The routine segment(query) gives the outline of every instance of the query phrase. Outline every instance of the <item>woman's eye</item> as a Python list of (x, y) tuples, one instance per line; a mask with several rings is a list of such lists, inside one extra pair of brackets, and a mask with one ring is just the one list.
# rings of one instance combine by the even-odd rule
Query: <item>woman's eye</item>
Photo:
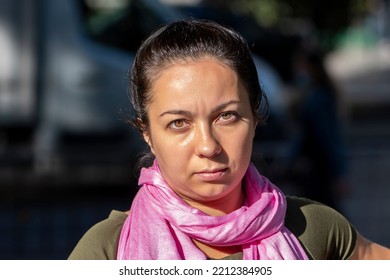
[(220, 114), (218, 119), (221, 121), (226, 121), (235, 120), (237, 117), (237, 113), (233, 112), (229, 112), (231, 111), (227, 112), (224, 112)]
[(177, 120), (175, 120), (169, 123), (169, 127), (176, 130), (184, 128), (187, 124), (185, 120), (179, 119)]

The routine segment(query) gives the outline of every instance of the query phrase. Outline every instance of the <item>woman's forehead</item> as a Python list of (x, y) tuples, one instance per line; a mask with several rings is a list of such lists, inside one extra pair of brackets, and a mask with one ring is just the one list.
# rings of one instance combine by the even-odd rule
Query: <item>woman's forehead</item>
[(174, 64), (164, 70), (155, 81), (151, 89), (152, 98), (150, 103), (154, 109), (163, 110), (174, 109), (179, 111), (182, 107), (195, 109), (198, 108), (211, 108), (223, 103), (234, 101), (240, 102), (247, 98), (247, 94), (244, 87), (241, 84), (235, 71), (223, 64), (213, 59), (206, 59), (198, 61), (192, 61), (180, 64)]
[(151, 88), (155, 90), (162, 87), (178, 90), (182, 89), (184, 87), (207, 87), (205, 86), (213, 87), (218, 85), (221, 86), (226, 86), (238, 83), (238, 76), (234, 70), (214, 58), (206, 58), (199, 60), (193, 60), (177, 63), (173, 63), (163, 69), (155, 78)]

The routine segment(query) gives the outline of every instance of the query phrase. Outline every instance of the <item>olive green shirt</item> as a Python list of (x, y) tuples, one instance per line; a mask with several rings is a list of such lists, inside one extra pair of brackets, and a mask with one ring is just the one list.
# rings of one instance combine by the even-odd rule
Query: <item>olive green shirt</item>
[[(352, 225), (339, 213), (333, 209), (324, 205), (307, 199), (294, 197), (287, 197), (287, 210), (285, 220), (285, 225), (298, 239), (302, 245), (310, 259), (331, 259), (335, 260), (348, 259), (354, 250), (356, 241), (356, 231)], [(117, 246), (122, 227), (127, 217), (125, 212), (113, 210), (110, 214), (108, 218), (98, 223), (85, 233), (69, 256), (69, 260), (111, 260), (116, 259)], [(223, 259), (242, 259), (242, 253), (236, 253)]]

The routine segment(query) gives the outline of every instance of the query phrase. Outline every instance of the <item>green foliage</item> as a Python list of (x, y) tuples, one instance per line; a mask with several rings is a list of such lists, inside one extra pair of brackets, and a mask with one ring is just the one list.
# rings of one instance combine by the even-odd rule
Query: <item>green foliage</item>
[(231, 0), (229, 3), (233, 9), (246, 13), (250, 13), (260, 24), (266, 27), (273, 27), (282, 28), (286, 26), (291, 26), (292, 22), (299, 20), (307, 22), (315, 31), (318, 39), (325, 48), (332, 48), (336, 38), (340, 33), (344, 32), (355, 18), (363, 16), (370, 10), (370, 0), (319, 0), (315, 1), (311, 0)]
[(283, 10), (284, 3), (280, 1), (276, 0), (264, 0), (260, 1), (248, 0), (243, 0), (239, 1), (235, 0), (233, 5), (235, 9), (239, 9), (243, 12), (252, 14), (259, 23), (264, 26), (273, 26), (278, 25), (281, 19), (284, 15), (284, 8)]

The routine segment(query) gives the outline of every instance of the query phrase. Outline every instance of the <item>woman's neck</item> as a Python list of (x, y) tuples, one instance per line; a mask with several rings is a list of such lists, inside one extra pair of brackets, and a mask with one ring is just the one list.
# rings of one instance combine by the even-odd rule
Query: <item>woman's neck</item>
[(187, 201), (191, 206), (198, 209), (211, 216), (222, 216), (230, 213), (238, 209), (242, 206), (244, 199), (244, 193), (242, 187), (238, 187), (223, 198), (211, 201)]

